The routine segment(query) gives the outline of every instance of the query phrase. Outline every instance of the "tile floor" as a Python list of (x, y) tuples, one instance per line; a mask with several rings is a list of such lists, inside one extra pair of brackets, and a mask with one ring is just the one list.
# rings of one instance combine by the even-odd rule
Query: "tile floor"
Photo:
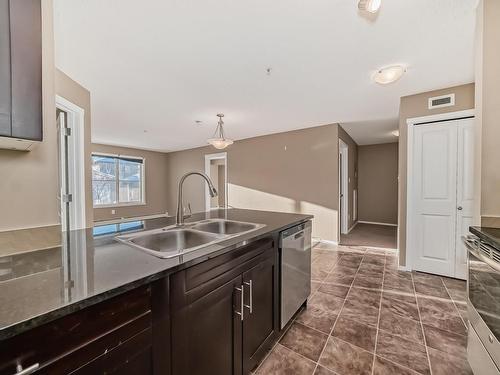
[(466, 325), (465, 282), (458, 280), (420, 273), (397, 271), (397, 259), (394, 252), (360, 247), (334, 246), (320, 243), (312, 251), (312, 292), (307, 307), (298, 315), (293, 323), (257, 369), (255, 374), (344, 375), (428, 374), (432, 375), (451, 374), (472, 374), (466, 359)]

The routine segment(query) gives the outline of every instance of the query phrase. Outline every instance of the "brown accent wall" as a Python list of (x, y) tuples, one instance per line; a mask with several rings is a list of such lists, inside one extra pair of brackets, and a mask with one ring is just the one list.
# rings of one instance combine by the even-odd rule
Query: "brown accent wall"
[(500, 40), (500, 2), (496, 0), (485, 0), (480, 6), (482, 19), (478, 23), (482, 29), (482, 45), (478, 68), (481, 74), (477, 79), (480, 83), (478, 89), (479, 97), (477, 109), (480, 114), (481, 128), (481, 199), (480, 210), (482, 225), (500, 228), (500, 104), (500, 50), (499, 46)]
[[(313, 230), (315, 235), (324, 239), (338, 241), (338, 125), (334, 124), (246, 139), (238, 141), (226, 149), (228, 161), (228, 205), (234, 207), (289, 212), (309, 213), (315, 215)], [(194, 149), (169, 153), (169, 207), (175, 208), (178, 181), (184, 173), (193, 170), (204, 171), (204, 155), (220, 152), (211, 147), (203, 147)], [(204, 210), (204, 188), (203, 181), (196, 177), (191, 177), (185, 182), (184, 193), (185, 201), (190, 202), (194, 212)]]
[[(338, 128), (338, 138), (343, 140), (348, 146), (348, 179), (349, 177), (348, 186), (348, 227), (351, 228), (357, 220), (357, 215), (354, 214), (354, 191), (358, 189), (358, 146), (355, 142), (345, 130), (340, 126)], [(338, 195), (338, 187), (337, 189), (337, 197)]]
[[(474, 82), (468, 84), (402, 97), (400, 101), (399, 132), (400, 130), (399, 145), (399, 199), (398, 234), (400, 259), (400, 265), (406, 265), (406, 219), (407, 211), (406, 207), (407, 191), (407, 186), (406, 182), (407, 176), (407, 119), (411, 118), (463, 110), (474, 108)], [(455, 106), (441, 108), (430, 110), (428, 108), (428, 97), (443, 95), (455, 92)]]
[(55, 114), (54, 54), (53, 9), (53, 0), (42, 1), (42, 81), (43, 131), (44, 137), (43, 142), (31, 151), (27, 152), (8, 150), (0, 150), (0, 231), (35, 227), (56, 225), (60, 224), (59, 214), (58, 191), (58, 170), (57, 137)]
[(66, 99), (84, 110), (84, 143), (85, 165), (85, 206), (86, 226), (90, 228), (93, 224), (92, 190), (91, 173), (91, 111), (90, 92), (78, 83), (73, 80), (63, 72), (56, 68), (55, 79), (56, 94)]
[[(165, 214), (168, 210), (167, 202), (170, 188), (168, 181), (167, 159), (168, 157), (166, 153), (142, 150), (138, 149), (105, 145), (97, 144), (91, 144), (92, 152), (99, 152), (103, 153), (141, 157), (145, 159), (145, 196), (146, 204), (140, 205), (115, 207), (101, 208), (94, 208), (94, 221), (99, 221), (159, 214)], [(110, 213), (114, 208), (115, 214)]]
[(358, 207), (359, 221), (365, 221), (392, 224), (397, 224), (398, 204), (398, 143), (389, 143), (385, 144), (365, 145), (358, 146), (358, 184), (359, 194)]

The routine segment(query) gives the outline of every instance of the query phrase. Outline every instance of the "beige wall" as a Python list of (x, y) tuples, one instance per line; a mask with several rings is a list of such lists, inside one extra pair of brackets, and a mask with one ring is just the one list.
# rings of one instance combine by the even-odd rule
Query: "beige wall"
[(389, 143), (385, 144), (367, 145), (358, 146), (358, 183), (359, 195), (358, 208), (359, 220), (373, 222), (393, 224), (397, 224), (398, 202), (398, 143)]
[[(318, 127), (257, 137), (238, 141), (226, 149), (228, 157), (228, 204), (233, 207), (290, 212), (309, 213), (315, 215), (314, 236), (336, 241), (338, 234), (338, 125), (328, 125)], [(177, 183), (183, 174), (193, 170), (204, 171), (204, 155), (219, 152), (211, 147), (203, 147), (169, 154), (169, 207), (174, 208), (176, 203)], [(203, 181), (196, 177), (191, 177), (185, 182), (184, 193), (185, 201), (190, 202), (194, 212), (204, 210), (204, 188)]]
[(91, 111), (90, 92), (61, 71), (56, 68), (55, 77), (55, 84), (56, 94), (66, 99), (84, 110), (84, 137), (85, 171), (85, 204), (86, 226), (90, 228), (93, 224), (92, 192), (91, 169)]
[[(168, 169), (167, 154), (165, 153), (128, 148), (96, 144), (91, 144), (92, 152), (98, 152), (112, 154), (141, 157), (145, 159), (145, 181), (146, 193), (145, 197), (146, 201), (145, 205), (115, 207), (111, 208), (94, 208), (94, 221), (108, 220), (131, 217), (143, 216), (157, 214), (165, 214), (168, 210), (167, 200), (170, 193), (169, 189), (171, 188), (168, 183)], [(113, 208), (115, 210), (115, 214), (110, 213)], [(174, 215), (174, 212), (169, 213)]]
[[(358, 146), (345, 130), (340, 126), (338, 128), (338, 138), (343, 140), (348, 146), (348, 176), (349, 180), (348, 185), (348, 227), (351, 228), (357, 220), (353, 219), (358, 216), (354, 214), (354, 190), (358, 190)], [(337, 186), (337, 197), (339, 193)]]
[[(399, 201), (398, 228), (400, 260), (401, 265), (406, 265), (406, 216), (407, 212), (406, 208), (407, 190), (406, 182), (407, 176), (407, 125), (406, 120), (409, 118), (452, 112), (474, 108), (474, 83), (463, 85), (402, 97), (400, 103), (399, 129), (400, 133), (399, 142)], [(455, 106), (440, 108), (432, 110), (428, 110), (428, 97), (443, 95), (455, 92)]]
[(500, 40), (500, 2), (496, 0), (485, 0), (480, 6), (485, 8), (480, 13), (482, 17), (482, 39), (482, 59), (479, 59), (481, 75), (479, 78), (480, 86), (477, 90), (480, 94), (480, 101), (481, 137), (481, 216), (483, 225), (500, 227), (500, 126), (499, 122), (500, 116), (500, 50), (499, 46)]
[(53, 12), (53, 5), (52, 0), (43, 0), (42, 5), (42, 79), (43, 93), (42, 97), (43, 115), (43, 142), (30, 152), (25, 152), (6, 150), (0, 150), (0, 231), (25, 228), (56, 225), (60, 224), (58, 194), (58, 170), (57, 137), (55, 113), (54, 53)]

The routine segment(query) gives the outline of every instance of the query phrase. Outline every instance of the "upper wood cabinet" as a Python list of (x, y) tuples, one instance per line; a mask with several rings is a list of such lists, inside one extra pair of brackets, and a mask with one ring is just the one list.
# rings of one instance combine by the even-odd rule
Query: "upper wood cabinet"
[(42, 141), (42, 37), (41, 14), (41, 0), (0, 0), (0, 136), (37, 141)]

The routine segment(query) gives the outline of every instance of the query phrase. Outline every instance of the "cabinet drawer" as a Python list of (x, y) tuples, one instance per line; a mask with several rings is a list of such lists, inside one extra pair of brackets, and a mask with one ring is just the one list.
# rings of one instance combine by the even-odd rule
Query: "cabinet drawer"
[[(20, 364), (26, 368), (36, 363), (40, 364), (41, 369), (50, 366), (66, 356), (73, 355), (73, 365), (81, 365), (101, 354), (107, 349), (114, 347), (147, 328), (151, 326), (151, 307), (150, 296), (151, 292), (149, 287), (142, 287), (115, 297), (109, 300), (89, 307), (82, 310), (36, 328), (4, 341), (0, 345), (0, 375), (6, 374), (10, 375), (15, 373), (16, 364)], [(67, 364), (72, 361), (61, 361)], [(50, 373), (59, 373), (55, 370)]]
[(251, 267), (250, 263), (260, 255), (273, 249), (274, 245), (274, 240), (270, 236), (256, 241), (246, 246), (234, 250), (177, 273), (171, 276), (171, 298), (173, 311), (192, 302), (203, 296), (210, 291), (219, 287)]

